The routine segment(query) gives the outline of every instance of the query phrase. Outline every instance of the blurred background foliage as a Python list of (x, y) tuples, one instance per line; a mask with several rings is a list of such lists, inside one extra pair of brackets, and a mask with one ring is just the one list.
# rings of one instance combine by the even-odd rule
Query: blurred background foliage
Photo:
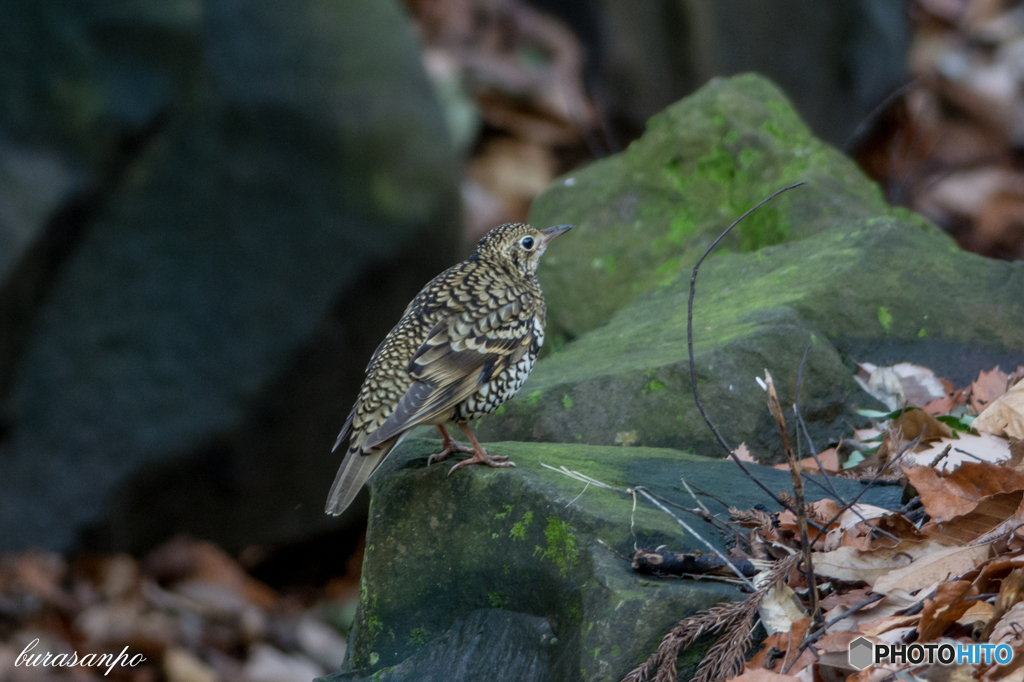
[[(1024, 8), (1009, 0), (773, 0), (324, 0), (0, 0), (0, 551), (41, 550), (65, 554), (9, 554), (0, 572), (0, 619), (51, 605), (69, 618), (95, 603), (71, 590), (117, 599), (149, 580), (163, 588), (203, 580), (247, 594), (267, 613), (285, 614), (244, 630), (243, 608), (231, 610), (233, 646), (266, 640), (274, 651), (302, 650), (320, 671), (332, 668), (336, 649), (317, 650), (306, 617), (344, 627), (344, 613), (355, 594), (366, 499), (337, 521), (321, 512), (339, 458), (329, 452), (374, 348), (424, 282), (468, 253), (472, 243), (496, 223), (526, 219), (532, 201), (556, 176), (621, 150), (641, 134), (648, 118), (716, 76), (756, 70), (780, 84), (817, 135), (855, 156), (893, 202), (920, 211), (972, 250), (1002, 259), (1024, 256), (1024, 178), (1021, 167)], [(154, 636), (168, 678), (197, 663)], [(239, 664), (226, 664), (217, 676), (241, 675)], [(251, 573), (268, 592), (252, 597)], [(102, 641), (121, 641), (97, 625)]]

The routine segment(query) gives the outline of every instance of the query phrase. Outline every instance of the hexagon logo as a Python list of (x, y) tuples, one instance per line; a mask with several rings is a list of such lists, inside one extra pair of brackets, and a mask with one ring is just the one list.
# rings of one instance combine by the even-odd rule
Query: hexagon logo
[(873, 663), (873, 645), (870, 641), (863, 637), (859, 637), (851, 642), (849, 646), (849, 662), (852, 667), (861, 671)]

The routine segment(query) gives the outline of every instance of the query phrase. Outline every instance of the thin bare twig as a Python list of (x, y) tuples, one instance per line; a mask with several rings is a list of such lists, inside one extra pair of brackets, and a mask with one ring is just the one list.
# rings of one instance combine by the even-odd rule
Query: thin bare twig
[(818, 600), (817, 587), (812, 560), (812, 549), (809, 541), (808, 523), (801, 466), (790, 446), (783, 413), (771, 375), (766, 368), (765, 378), (768, 406), (776, 422), (782, 441), (784, 450), (790, 464), (794, 496), (798, 510), (796, 514), (802, 547), (805, 576), (808, 583), (811, 615), (815, 625), (820, 626), (823, 620)]
[(828, 629), (840, 621), (854, 614), (860, 610), (877, 602), (885, 598), (885, 594), (879, 594), (858, 603), (838, 616), (828, 621), (813, 633), (806, 636), (801, 644), (793, 661), (783, 670), (783, 674), (787, 674), (789, 670), (800, 658), (803, 652), (810, 646), (827, 633)]
[(846, 502), (833, 485), (833, 481), (818, 457), (818, 451), (810, 435), (800, 409), (800, 397), (802, 381), (802, 373), (813, 344), (808, 344), (805, 350), (799, 365), (793, 406), (799, 427), (802, 431), (807, 442), (812, 457), (825, 480), (825, 484), (833, 497), (842, 504), (846, 504)]
[(693, 307), (696, 290), (696, 281), (700, 265), (716, 246), (733, 228), (754, 211), (781, 194), (807, 183), (802, 181), (778, 190), (745, 212), (721, 233), (695, 264), (691, 278), (688, 304), (687, 325), (687, 335), (690, 375), (695, 403), (702, 416), (718, 442), (737, 465), (741, 471), (765, 492), (780, 506), (795, 512), (764, 484), (756, 478), (733, 451), (712, 421), (701, 401), (697, 384), (697, 374), (693, 346)]
[(754, 585), (732, 562), (732, 561), (698, 533), (688, 524), (673, 513), (665, 506), (653, 496), (643, 486), (635, 486), (634, 490), (645, 497), (651, 502), (674, 520), (694, 537), (707, 547), (714, 553), (720, 557), (723, 561), (746, 586), (752, 591), (757, 591)]
[[(694, 515), (709, 523), (721, 532), (729, 533), (735, 535), (739, 541), (744, 541), (743, 535), (729, 524), (716, 517), (694, 496), (694, 499), (702, 509), (696, 509), (688, 508), (656, 493), (648, 491), (663, 503), (669, 506)], [(688, 484), (686, 489), (690, 490)], [(693, 496), (692, 490), (690, 495)]]
[(811, 544), (815, 544), (823, 535), (831, 524), (840, 518), (840, 516), (857, 503), (860, 498), (870, 489), (874, 486), (886, 470), (891, 466), (897, 463), (907, 451), (918, 446), (925, 435), (924, 430), (915, 440), (908, 443), (901, 449), (899, 453), (882, 467), (878, 472), (850, 502), (842, 507), (827, 523), (825, 523), (814, 539)]

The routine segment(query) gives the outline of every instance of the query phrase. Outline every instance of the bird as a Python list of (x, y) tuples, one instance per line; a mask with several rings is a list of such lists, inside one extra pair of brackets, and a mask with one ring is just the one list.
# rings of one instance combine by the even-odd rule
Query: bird
[[(331, 452), (348, 440), (347, 449), (328, 496), (325, 513), (338, 516), (349, 506), (364, 483), (389, 454), (415, 427), (434, 424), (442, 436), (442, 450), (428, 457), (428, 465), (459, 451), (473, 455), (451, 467), (448, 474), (474, 463), (495, 467), (514, 467), (507, 457), (489, 455), (469, 428), (469, 423), (494, 411), (517, 393), (532, 369), (544, 340), (546, 305), (537, 277), (538, 263), (552, 240), (570, 230), (573, 225), (559, 225), (541, 230), (524, 223), (505, 223), (494, 228), (481, 238), (469, 258), (438, 275), (420, 291), (374, 353), (366, 368), (366, 378)], [(455, 423), (468, 438), (471, 447), (455, 442), (446, 428)]]

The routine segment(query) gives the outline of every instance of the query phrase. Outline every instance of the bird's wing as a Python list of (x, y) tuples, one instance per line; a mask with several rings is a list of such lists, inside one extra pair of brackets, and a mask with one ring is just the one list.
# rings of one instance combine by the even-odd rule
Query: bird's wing
[(467, 311), (443, 319), (433, 328), (410, 362), (408, 370), (414, 381), (394, 410), (376, 430), (368, 435), (362, 444), (362, 448), (370, 448), (418, 425), (432, 423), (470, 396), (502, 370), (521, 359), (533, 342), (536, 331), (532, 309), (524, 309), (525, 301), (517, 299), (502, 307), (475, 315)]

